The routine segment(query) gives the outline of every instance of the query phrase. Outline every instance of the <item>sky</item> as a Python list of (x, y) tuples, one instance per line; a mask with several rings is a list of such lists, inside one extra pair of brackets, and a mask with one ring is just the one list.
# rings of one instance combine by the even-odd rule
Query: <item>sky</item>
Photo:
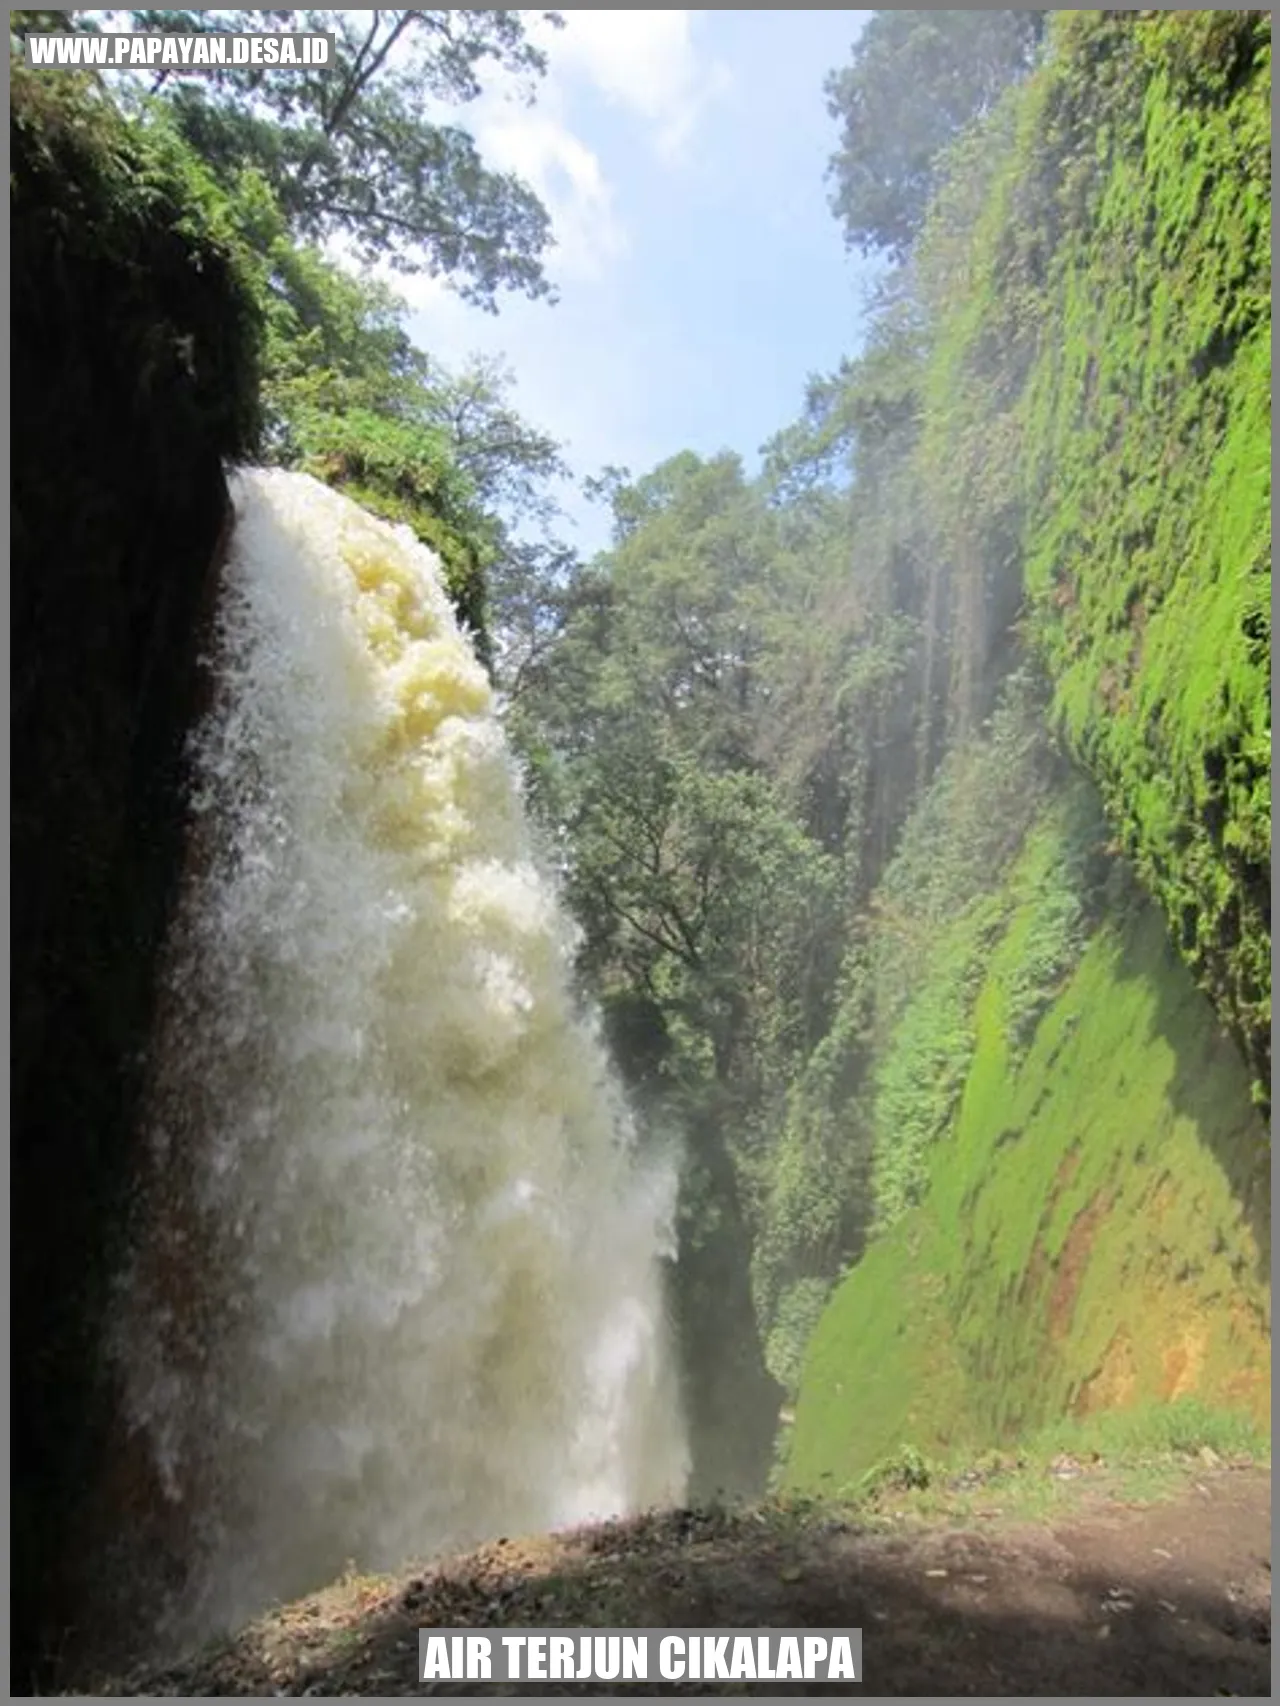
[[(538, 192), (552, 217), (557, 243), (546, 268), (560, 295), (555, 306), (503, 292), (496, 317), (466, 306), (445, 285), (419, 276), (394, 280), (413, 308), (410, 330), (419, 346), (454, 367), (473, 352), (504, 356), (516, 376), (515, 401), (530, 423), (558, 438), (578, 479), (612, 463), (639, 475), (686, 447), (706, 456), (730, 447), (754, 470), (760, 445), (800, 414), (808, 376), (829, 371), (858, 346), (867, 272), (856, 256), (849, 256), (829, 207), (825, 168), (838, 136), (821, 90), (826, 72), (845, 63), (868, 13), (801, 11), (570, 11), (561, 31), (535, 32), (548, 50), (549, 69), (529, 107), (495, 84), (453, 117), (472, 131), (488, 164), (518, 173)], [(579, 549), (589, 552), (607, 543), (608, 515), (567, 489), (561, 494)]]

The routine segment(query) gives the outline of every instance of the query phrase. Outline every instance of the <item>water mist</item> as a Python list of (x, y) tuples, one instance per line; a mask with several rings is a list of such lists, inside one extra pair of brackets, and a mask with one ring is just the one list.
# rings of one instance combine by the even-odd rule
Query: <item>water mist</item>
[(216, 700), (194, 739), (192, 872), (171, 945), (138, 1237), (121, 1290), (114, 1347), (131, 1431), (145, 1443), (182, 1545), (169, 1626), (187, 1638), (232, 1624), (269, 1602), (320, 1585), (352, 1560), (375, 1569), (491, 1534), (545, 1529), (679, 1498), (688, 1466), (663, 1313), (661, 1270), (675, 1198), (672, 1169), (640, 1157), (599, 1043), (572, 999), (572, 933), (534, 856), (517, 780), (484, 673), (458, 628), (434, 556), (306, 476), (248, 471), (233, 481), (237, 519), (215, 642)]

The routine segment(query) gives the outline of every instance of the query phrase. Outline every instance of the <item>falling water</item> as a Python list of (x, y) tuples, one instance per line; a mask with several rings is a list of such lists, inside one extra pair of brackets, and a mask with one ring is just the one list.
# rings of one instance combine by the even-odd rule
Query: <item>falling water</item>
[(194, 741), (193, 874), (171, 945), (142, 1228), (121, 1295), (115, 1348), (130, 1427), (145, 1443), (182, 1542), (170, 1627), (200, 1635), (325, 1581), (351, 1561), (374, 1569), (494, 1533), (546, 1529), (679, 1497), (687, 1464), (664, 1328), (660, 1271), (674, 1198), (671, 1168), (640, 1158), (598, 1042), (571, 995), (572, 934), (534, 857), (517, 781), (485, 676), (458, 627), (430, 552), (303, 475), (250, 471), (235, 478), (236, 525), (216, 643), (217, 699)]

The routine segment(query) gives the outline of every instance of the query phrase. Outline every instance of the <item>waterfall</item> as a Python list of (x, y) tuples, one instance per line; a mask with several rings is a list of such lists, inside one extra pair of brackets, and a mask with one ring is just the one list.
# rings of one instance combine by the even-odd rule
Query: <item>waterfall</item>
[(357, 1565), (380, 1569), (490, 1535), (541, 1530), (680, 1498), (687, 1464), (663, 1312), (661, 1257), (669, 1252), (675, 1170), (641, 1154), (596, 1034), (573, 1000), (571, 930), (537, 861), (489, 683), (457, 625), (434, 557), (411, 537), (305, 476), (252, 470), (234, 477), (236, 524), (214, 645), (215, 701), (193, 738), (192, 869), (170, 946), (138, 1230), (119, 1294), (113, 1349), (130, 1430), (145, 1446), (181, 1542), (169, 1626), (189, 1638), (223, 1628)]

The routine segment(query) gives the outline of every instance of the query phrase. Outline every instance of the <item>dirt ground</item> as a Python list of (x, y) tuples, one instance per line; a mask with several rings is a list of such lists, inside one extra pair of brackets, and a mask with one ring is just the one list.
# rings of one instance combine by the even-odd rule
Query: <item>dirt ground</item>
[[(504, 1541), (396, 1578), (353, 1578), (266, 1617), (232, 1641), (190, 1663), (137, 1675), (111, 1692), (193, 1695), (632, 1694), (640, 1698), (686, 1693), (931, 1695), (1270, 1695), (1270, 1473), (1265, 1468), (1219, 1466), (1188, 1472), (1174, 1496), (1159, 1504), (1138, 1507), (1104, 1477), (1082, 1476), (1066, 1507), (1045, 1523), (1014, 1520), (993, 1499), (968, 1506), (962, 1522), (922, 1524), (903, 1509), (849, 1518), (771, 1510), (669, 1512), (534, 1541)], [(420, 1684), (416, 1681), (417, 1629), (430, 1626), (863, 1628), (865, 1684), (819, 1687), (772, 1682), (658, 1686)]]

